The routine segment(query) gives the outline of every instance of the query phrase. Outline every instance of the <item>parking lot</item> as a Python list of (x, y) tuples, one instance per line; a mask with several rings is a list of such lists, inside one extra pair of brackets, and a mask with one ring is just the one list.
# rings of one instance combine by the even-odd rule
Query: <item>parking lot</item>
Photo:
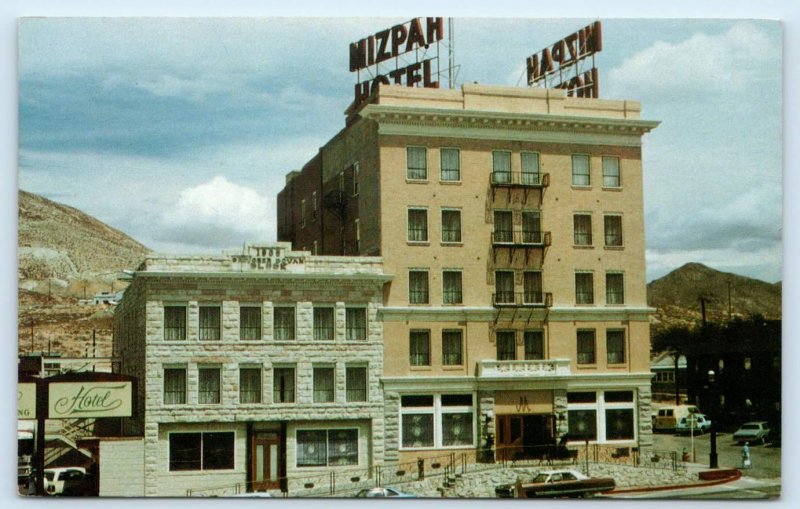
[[(745, 476), (760, 478), (777, 478), (781, 476), (781, 448), (768, 445), (750, 446), (750, 454), (753, 468), (742, 471)], [(717, 443), (718, 463), (720, 468), (741, 468), (742, 448), (733, 441), (731, 433), (717, 433)], [(684, 449), (691, 455), (691, 437), (687, 435), (680, 436), (669, 433), (654, 433), (654, 446), (656, 450), (678, 451), (679, 457)], [(709, 465), (710, 434), (705, 434), (694, 437), (695, 457), (695, 463)]]

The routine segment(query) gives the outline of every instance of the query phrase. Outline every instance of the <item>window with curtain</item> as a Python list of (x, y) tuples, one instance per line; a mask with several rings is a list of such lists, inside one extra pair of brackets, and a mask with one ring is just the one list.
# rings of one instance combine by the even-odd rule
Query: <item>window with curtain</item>
[(606, 273), (606, 304), (624, 304), (624, 277), (622, 273), (612, 272)]
[(577, 333), (577, 364), (595, 364), (595, 330), (579, 330)]
[(494, 217), (494, 229), (493, 240), (497, 243), (509, 243), (513, 241), (513, 216), (511, 211), (499, 211), (495, 210), (493, 215)]
[(313, 320), (314, 340), (334, 340), (334, 309), (330, 307), (315, 307), (313, 311)]
[(214, 367), (206, 367), (198, 369), (198, 403), (203, 404), (216, 404), (220, 403), (220, 368)]
[(273, 399), (274, 403), (293, 403), (295, 400), (295, 368), (291, 367), (275, 367), (273, 370)]
[(589, 272), (580, 272), (575, 274), (576, 302), (578, 304), (594, 304), (593, 291), (593, 274)]
[(603, 181), (603, 187), (620, 187), (621, 183), (620, 178), (620, 173), (619, 158), (615, 157), (602, 157)]
[(523, 152), (519, 155), (521, 156), (522, 184), (527, 185), (539, 185), (541, 181), (539, 154), (534, 152)]
[(297, 446), (297, 467), (310, 466), (327, 466), (327, 430), (298, 430), (296, 434)]
[(472, 399), (472, 394), (445, 394), (440, 396), (441, 443), (443, 447), (454, 446), (468, 446), (473, 444), (473, 427), (474, 417)]
[(538, 271), (526, 271), (524, 274), (524, 302), (527, 304), (544, 304), (544, 297), (542, 287), (542, 273)]
[(410, 333), (410, 357), (409, 361), (411, 366), (430, 366), (430, 330), (412, 330)]
[(462, 331), (460, 330), (446, 330), (442, 332), (442, 364), (446, 366), (458, 366), (463, 364), (462, 348), (463, 350)]
[(514, 281), (514, 272), (510, 271), (495, 271), (495, 303), (500, 304), (513, 304), (515, 300), (514, 292), (515, 288)]
[(242, 367), (240, 370), (239, 393), (239, 399), (241, 404), (254, 403), (261, 403), (262, 380), (260, 367)]
[(199, 309), (199, 340), (219, 340), (221, 335), (220, 320), (221, 311), (219, 306), (201, 306)]
[(274, 340), (295, 340), (295, 307), (275, 307), (273, 311), (274, 315)]
[(349, 341), (365, 341), (367, 338), (367, 329), (366, 308), (352, 308), (348, 307), (346, 310), (346, 339)]
[(261, 308), (257, 306), (240, 306), (240, 340), (261, 340)]
[(427, 216), (427, 209), (415, 209), (408, 209), (408, 241), (413, 242), (428, 242)]
[(501, 361), (516, 360), (516, 354), (515, 331), (496, 331), (497, 360)]
[(427, 149), (424, 147), (407, 147), (407, 179), (412, 180), (423, 180), (427, 179)]
[(442, 224), (441, 228), (442, 238), (442, 242), (461, 242), (461, 211), (453, 209), (444, 209), (441, 214)]
[(440, 150), (441, 162), (441, 181), (460, 181), (460, 153), (459, 149), (453, 148), (443, 148)]
[(358, 431), (355, 429), (336, 429), (327, 431), (328, 437), (328, 465), (333, 466), (358, 465)]
[(428, 271), (415, 270), (409, 272), (409, 303), (414, 304), (429, 304), (429, 298)]
[(186, 404), (186, 368), (166, 368), (164, 371), (164, 404), (168, 405), (179, 404)]
[(591, 215), (587, 214), (574, 214), (574, 244), (579, 246), (590, 245), (592, 244), (592, 226)]
[(625, 334), (624, 330), (606, 330), (607, 344), (606, 348), (607, 352), (607, 364), (620, 364), (625, 363)]
[(493, 169), (492, 178), (494, 183), (511, 183), (511, 152), (505, 151), (493, 151)]
[(186, 340), (186, 306), (164, 306), (164, 339), (168, 341), (173, 340)]
[(443, 304), (460, 304), (463, 302), (462, 289), (462, 271), (448, 270), (443, 271)]
[(542, 243), (541, 220), (539, 211), (522, 211), (522, 242), (528, 244), (538, 244)]
[(346, 366), (346, 402), (362, 402), (367, 401), (367, 368), (360, 366)]
[(606, 437), (607, 440), (634, 440), (634, 422), (633, 409), (605, 409)]
[(604, 228), (605, 246), (623, 246), (622, 225), (622, 218), (618, 215), (606, 215), (604, 218)]
[(597, 440), (597, 410), (568, 410), (568, 434), (571, 439), (576, 440)]
[(332, 367), (313, 367), (313, 401), (319, 403), (323, 403), (334, 402), (335, 387), (334, 368)]
[(525, 360), (544, 360), (544, 349), (543, 332), (540, 330), (528, 330), (524, 332), (524, 338)]
[(588, 155), (572, 155), (572, 184), (576, 186), (590, 186), (590, 160)]

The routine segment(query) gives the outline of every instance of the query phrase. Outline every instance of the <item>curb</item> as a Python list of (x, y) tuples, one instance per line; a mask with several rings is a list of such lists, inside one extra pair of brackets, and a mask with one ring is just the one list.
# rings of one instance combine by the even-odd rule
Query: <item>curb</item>
[(734, 468), (735, 472), (731, 476), (716, 480), (713, 481), (681, 485), (674, 485), (651, 487), (632, 488), (616, 490), (604, 493), (604, 495), (610, 495), (630, 493), (636, 493), (656, 491), (661, 491), (694, 488), (712, 486), (723, 484), (737, 480), (741, 478), (742, 474), (740, 470)]

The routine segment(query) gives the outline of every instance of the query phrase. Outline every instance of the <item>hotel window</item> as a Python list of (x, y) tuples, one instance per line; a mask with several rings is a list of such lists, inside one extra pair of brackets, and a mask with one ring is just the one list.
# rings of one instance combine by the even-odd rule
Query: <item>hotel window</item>
[(359, 163), (355, 162), (352, 166), (353, 172), (353, 196), (357, 196), (359, 193), (359, 186), (360, 172)]
[(615, 157), (602, 157), (603, 183), (603, 187), (621, 187), (620, 175), (619, 158)]
[(515, 291), (514, 272), (512, 271), (495, 271), (495, 304), (514, 304), (515, 300), (514, 289)]
[(441, 170), (441, 181), (460, 181), (460, 153), (459, 149), (453, 148), (440, 148)]
[(186, 306), (164, 306), (164, 339), (168, 341), (175, 340), (186, 340)]
[(595, 364), (595, 330), (577, 330), (577, 364)]
[(239, 373), (240, 373), (239, 388), (239, 401), (241, 404), (256, 403), (261, 403), (262, 397), (262, 371), (260, 367), (241, 367)]
[(424, 147), (407, 147), (407, 179), (412, 180), (427, 180), (427, 149)]
[(461, 243), (461, 211), (456, 209), (443, 209), (441, 212), (441, 216), (442, 242), (457, 243)]
[(622, 216), (618, 215), (606, 215), (604, 218), (604, 228), (605, 246), (623, 246), (622, 225)]
[(405, 449), (435, 447), (461, 447), (474, 445), (474, 438), (475, 416), (473, 398), (471, 394), (439, 394), (435, 395), (401, 395), (401, 448)]
[(199, 340), (220, 340), (221, 333), (220, 324), (221, 326), (220, 320), (221, 310), (219, 306), (201, 306), (199, 309)]
[(428, 242), (427, 209), (410, 208), (408, 211), (408, 242)]
[(446, 330), (442, 332), (442, 364), (446, 366), (459, 366), (463, 364), (462, 349), (463, 349), (462, 334), (462, 330)]
[(274, 340), (295, 340), (295, 307), (275, 307), (273, 311), (274, 313)]
[(356, 367), (346, 366), (346, 402), (362, 402), (367, 401), (367, 367)]
[(334, 340), (334, 309), (330, 307), (315, 307), (313, 310), (313, 324), (314, 340)]
[(367, 327), (366, 308), (351, 308), (347, 307), (345, 315), (346, 327), (346, 339), (349, 341), (365, 341), (367, 338)]
[(329, 430), (297, 430), (296, 434), (297, 450), (297, 467), (341, 466), (358, 464), (358, 429), (331, 429)]
[(516, 352), (515, 331), (496, 331), (497, 360), (502, 361), (516, 360)]
[(338, 191), (343, 194), (345, 191), (345, 176), (344, 171), (342, 171), (337, 174), (338, 184)]
[(313, 367), (313, 401), (316, 403), (323, 403), (334, 402), (335, 387), (334, 368), (332, 367)]
[(164, 368), (164, 405), (186, 404), (186, 368)]
[(424, 270), (413, 270), (409, 272), (409, 304), (429, 304), (429, 298), (428, 271)]
[(316, 221), (317, 217), (318, 211), (317, 192), (315, 191), (313, 192), (312, 193), (312, 207), (311, 218), (312, 222)]
[(606, 273), (606, 304), (624, 304), (624, 277), (622, 273), (616, 272)]
[(493, 162), (492, 183), (511, 183), (512, 176), (511, 171), (511, 151), (492, 151)]
[(539, 211), (522, 211), (521, 215), (522, 221), (522, 242), (526, 244), (538, 244), (542, 243), (541, 220)]
[(572, 155), (572, 184), (575, 186), (590, 186), (590, 160), (588, 155)]
[(291, 367), (275, 367), (273, 370), (273, 403), (293, 403), (295, 400), (295, 368)]
[(409, 347), (410, 351), (410, 356), (409, 361), (411, 366), (430, 366), (430, 331), (426, 330), (412, 330), (410, 333), (410, 343)]
[(594, 304), (593, 285), (593, 273), (589, 272), (579, 272), (575, 274), (575, 280), (576, 302), (578, 304)]
[(169, 433), (169, 471), (208, 470), (229, 470), (234, 468), (234, 432), (205, 432), (203, 433)]
[(220, 380), (221, 370), (217, 367), (202, 367), (198, 369), (198, 404), (216, 404), (220, 403)]
[(544, 360), (544, 349), (543, 332), (540, 330), (528, 330), (524, 332), (524, 338), (525, 360)]
[(462, 287), (462, 272), (455, 270), (445, 270), (443, 273), (443, 304), (460, 304), (463, 302)]
[(300, 216), (300, 224), (301, 228), (304, 228), (306, 224), (306, 200), (302, 198), (301, 203)]
[(521, 169), (522, 171), (521, 176), (523, 185), (539, 185), (541, 182), (539, 154), (535, 152), (521, 152)]
[(544, 304), (544, 295), (542, 289), (542, 273), (539, 271), (524, 271), (524, 303), (529, 304)]
[(354, 219), (354, 235), (355, 239), (354, 246), (354, 254), (358, 255), (360, 252), (360, 219)]
[(496, 211), (494, 213), (494, 228), (493, 241), (496, 243), (509, 243), (513, 242), (513, 216), (511, 211)]
[(607, 364), (620, 364), (625, 363), (625, 330), (606, 330), (606, 336)]
[(261, 340), (261, 307), (250, 305), (252, 306), (240, 306), (240, 340)]
[(574, 245), (581, 246), (585, 246), (592, 245), (592, 219), (590, 214), (575, 214), (573, 222), (574, 224)]

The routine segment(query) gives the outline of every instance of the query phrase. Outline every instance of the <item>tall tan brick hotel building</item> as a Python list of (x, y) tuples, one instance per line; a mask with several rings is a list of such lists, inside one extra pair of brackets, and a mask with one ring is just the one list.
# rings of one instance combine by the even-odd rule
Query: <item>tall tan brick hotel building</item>
[[(607, 444), (623, 450), (652, 448), (650, 410), (649, 329), (645, 277), (642, 165), (642, 137), (659, 123), (641, 119), (639, 102), (568, 97), (563, 90), (470, 85), (455, 90), (381, 86), (368, 100), (348, 110), (346, 124), (299, 172), (291, 172), (278, 198), (278, 240), (291, 242), (294, 249), (320, 255), (381, 256), (388, 281), (377, 317), (383, 324), (383, 372), (380, 378), (387, 430), (382, 461), (410, 461), (451, 451), (478, 451), (493, 443), (496, 456), (520, 455), (565, 436), (571, 442)], [(388, 432), (397, 421), (397, 434)]]

